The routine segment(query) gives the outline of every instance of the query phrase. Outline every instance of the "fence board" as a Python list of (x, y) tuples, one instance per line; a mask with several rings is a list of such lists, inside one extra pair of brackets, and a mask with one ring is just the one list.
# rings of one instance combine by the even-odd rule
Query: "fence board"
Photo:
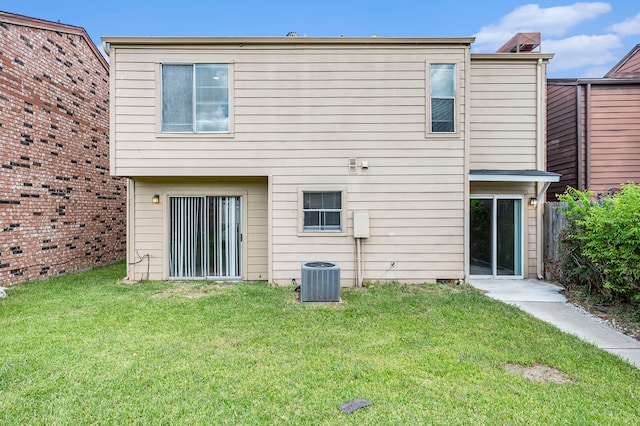
[(559, 269), (557, 265), (560, 258), (560, 235), (565, 226), (565, 219), (562, 214), (562, 210), (567, 204), (559, 202), (547, 202), (544, 206), (544, 253), (545, 275), (545, 279), (558, 279)]

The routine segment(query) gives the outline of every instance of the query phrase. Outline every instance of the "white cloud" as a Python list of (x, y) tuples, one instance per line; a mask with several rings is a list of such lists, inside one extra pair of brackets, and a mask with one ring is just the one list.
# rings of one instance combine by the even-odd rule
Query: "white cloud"
[(613, 34), (606, 34), (604, 35), (580, 35), (558, 40), (544, 40), (542, 44), (544, 52), (549, 52), (555, 54), (554, 58), (550, 61), (549, 68), (550, 73), (556, 71), (586, 67), (594, 68), (612, 61), (616, 61), (617, 57), (612, 51), (623, 46), (618, 36)]
[(537, 4), (530, 4), (518, 7), (503, 17), (497, 25), (484, 26), (476, 35), (476, 42), (473, 50), (486, 51), (495, 51), (518, 32), (540, 32), (545, 36), (563, 36), (569, 29), (586, 20), (593, 19), (611, 10), (611, 6), (607, 3), (601, 2), (578, 2), (571, 5), (542, 8)]
[(636, 16), (629, 18), (622, 22), (613, 25), (609, 27), (610, 30), (623, 37), (627, 36), (640, 34), (640, 14), (637, 14)]

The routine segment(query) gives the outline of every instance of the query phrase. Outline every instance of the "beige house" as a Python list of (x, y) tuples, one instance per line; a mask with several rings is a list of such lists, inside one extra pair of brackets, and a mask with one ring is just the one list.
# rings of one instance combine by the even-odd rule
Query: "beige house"
[(541, 275), (541, 203), (535, 208), (529, 200), (543, 197), (547, 183), (558, 177), (545, 171), (545, 112), (546, 64), (553, 55), (537, 53), (470, 54), (473, 38), (323, 38), (292, 37), (256, 38), (198, 38), (104, 37), (103, 42), (111, 63), (111, 173), (128, 179), (128, 279), (170, 279), (263, 280), (283, 285), (300, 278), (302, 262), (330, 261), (341, 267), (341, 286), (351, 286), (368, 279), (419, 282), (470, 277), (533, 277)]

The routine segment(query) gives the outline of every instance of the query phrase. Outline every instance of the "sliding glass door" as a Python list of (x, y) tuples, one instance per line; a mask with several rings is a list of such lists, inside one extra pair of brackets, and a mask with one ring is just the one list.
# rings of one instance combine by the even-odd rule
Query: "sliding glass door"
[(523, 203), (522, 198), (514, 198), (506, 196), (473, 196), (470, 202), (470, 276), (499, 277), (515, 277), (519, 278), (523, 276)]
[(170, 196), (169, 201), (169, 276), (175, 278), (234, 279), (240, 279), (242, 275), (242, 198), (237, 196)]

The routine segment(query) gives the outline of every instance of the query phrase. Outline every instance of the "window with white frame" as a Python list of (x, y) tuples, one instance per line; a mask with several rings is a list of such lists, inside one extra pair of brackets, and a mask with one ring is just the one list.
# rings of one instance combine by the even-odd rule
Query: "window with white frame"
[(310, 191), (308, 192), (303, 192), (303, 232), (342, 232), (342, 192), (338, 191)]
[(229, 107), (229, 66), (225, 64), (163, 64), (161, 68), (162, 90), (161, 132), (190, 133), (226, 133), (230, 131)]
[(429, 90), (430, 96), (430, 129), (431, 133), (455, 133), (456, 76), (456, 68), (455, 64), (430, 64), (430, 86)]

